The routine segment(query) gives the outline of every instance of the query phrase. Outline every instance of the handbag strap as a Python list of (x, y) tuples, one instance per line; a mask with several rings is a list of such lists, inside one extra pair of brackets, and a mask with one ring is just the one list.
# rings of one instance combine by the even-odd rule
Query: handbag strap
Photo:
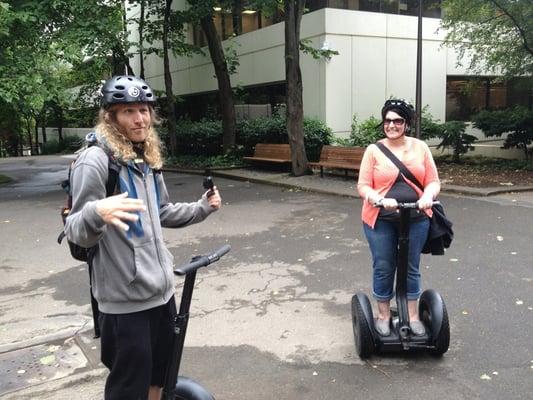
[(407, 168), (384, 144), (379, 142), (375, 144), (393, 163), (400, 171), (404, 176), (415, 184), (416, 184), (423, 192), (424, 188), (417, 179)]

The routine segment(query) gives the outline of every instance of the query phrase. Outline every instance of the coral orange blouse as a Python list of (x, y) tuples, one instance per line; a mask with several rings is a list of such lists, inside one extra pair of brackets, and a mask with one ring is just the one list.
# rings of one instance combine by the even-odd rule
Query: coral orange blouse
[[(398, 175), (399, 170), (381, 150), (376, 145), (372, 144), (367, 147), (362, 159), (357, 186), (360, 195), (363, 197), (361, 189), (368, 186), (384, 197), (392, 187)], [(426, 143), (418, 139), (409, 137), (410, 146), (403, 156), (400, 160), (425, 188), (431, 182), (440, 183), (436, 166), (430, 151)], [(362, 221), (373, 228), (378, 217), (379, 209), (364, 199), (362, 210)], [(420, 197), (423, 193), (418, 186), (404, 177), (405, 181), (413, 188)], [(431, 209), (424, 210), (430, 218), (432, 214)]]

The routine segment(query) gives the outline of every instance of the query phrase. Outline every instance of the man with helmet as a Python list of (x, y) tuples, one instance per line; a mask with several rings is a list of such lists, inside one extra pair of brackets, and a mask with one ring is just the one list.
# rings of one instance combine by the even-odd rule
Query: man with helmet
[[(173, 257), (166, 247), (162, 235), (162, 227), (177, 228), (200, 222), (221, 206), (221, 199), (217, 189), (193, 203), (171, 203), (160, 168), (163, 164), (160, 141), (154, 126), (158, 121), (154, 108), (156, 97), (146, 81), (133, 76), (114, 76), (105, 82), (101, 90), (101, 105), (94, 137), (97, 145), (90, 146), (79, 155), (71, 171), (72, 208), (65, 225), (65, 233), (69, 240), (83, 247), (92, 248), (92, 289), (99, 306), (101, 335), (101, 360), (110, 370), (105, 387), (105, 400), (124, 399), (138, 400), (159, 399), (166, 369), (176, 313), (174, 297)], [(114, 195), (106, 197), (106, 186), (111, 160), (120, 166)]]
[[(392, 99), (386, 101), (382, 109), (382, 126), (385, 138), (367, 147), (362, 160), (357, 187), (360, 195), (364, 200), (362, 210), (363, 228), (373, 257), (373, 294), (378, 304), (378, 316), (375, 326), (381, 336), (390, 336), (390, 301), (394, 295), (393, 290), (396, 261), (399, 215), (397, 211), (397, 202), (418, 202), (419, 210), (412, 210), (409, 240), (409, 260), (407, 286), (407, 295), (410, 326), (414, 335), (423, 335), (425, 331), (424, 325), (419, 320), (417, 301), (421, 293), (419, 265), (420, 258), (428, 233), (432, 203), (440, 191), (440, 183), (437, 170), (431, 153), (426, 143), (418, 139), (407, 136), (414, 120), (414, 108), (404, 100)], [(401, 173), (394, 163), (378, 147), (383, 146), (395, 155), (423, 186), (423, 190)], [(384, 208), (373, 207), (380, 202)]]

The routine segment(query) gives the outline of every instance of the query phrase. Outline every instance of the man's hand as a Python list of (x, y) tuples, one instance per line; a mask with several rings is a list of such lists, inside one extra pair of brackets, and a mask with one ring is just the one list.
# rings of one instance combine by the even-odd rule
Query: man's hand
[(214, 186), (211, 190), (207, 192), (207, 198), (209, 205), (213, 208), (217, 210), (221, 207), (221, 199), (220, 195), (216, 186)]
[(124, 221), (130, 221), (134, 222), (138, 220), (139, 217), (134, 212), (147, 210), (145, 205), (144, 205), (142, 200), (138, 199), (128, 198), (128, 193), (123, 193), (96, 201), (96, 211), (104, 221), (107, 224), (113, 225), (126, 231), (130, 228)]

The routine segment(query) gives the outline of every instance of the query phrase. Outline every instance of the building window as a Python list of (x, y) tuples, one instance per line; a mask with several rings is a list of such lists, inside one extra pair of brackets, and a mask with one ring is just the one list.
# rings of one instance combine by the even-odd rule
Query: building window
[(449, 76), (447, 79), (446, 98), (446, 120), (453, 120), (468, 121), (472, 115), (484, 109), (503, 109), (519, 105), (527, 107), (531, 109), (533, 105), (533, 89), (531, 85), (526, 82), (526, 78), (516, 78), (506, 81), (497, 81), (489, 77), (453, 77)]
[[(267, 26), (283, 21), (283, 16), (281, 10), (270, 16), (265, 16), (263, 13), (248, 6), (248, 2), (242, 1), (238, 8), (226, 9), (219, 7), (214, 8), (214, 22), (218, 33), (222, 40), (225, 40), (235, 35), (235, 36), (260, 29)], [(207, 42), (201, 26), (194, 24), (192, 27), (194, 45), (201, 47), (207, 46)]]
[[(284, 82), (280, 82), (263, 85), (259, 85), (244, 87), (240, 87), (234, 90), (234, 100), (239, 109), (243, 109), (245, 105), (268, 105), (270, 110), (274, 110), (278, 108), (280, 104), (284, 104), (286, 97), (286, 86)], [(176, 108), (177, 114), (180, 118), (184, 118), (196, 121), (206, 118), (209, 119), (216, 119), (220, 118), (220, 104), (217, 92), (211, 92), (207, 93), (201, 93), (181, 96)]]
[[(309, 11), (313, 11), (327, 7), (332, 8), (365, 11), (394, 14), (418, 16), (418, 0), (310, 0), (306, 2)], [(423, 11), (422, 13), (424, 17), (441, 18), (441, 4), (442, 0), (426, 0), (422, 2)]]

